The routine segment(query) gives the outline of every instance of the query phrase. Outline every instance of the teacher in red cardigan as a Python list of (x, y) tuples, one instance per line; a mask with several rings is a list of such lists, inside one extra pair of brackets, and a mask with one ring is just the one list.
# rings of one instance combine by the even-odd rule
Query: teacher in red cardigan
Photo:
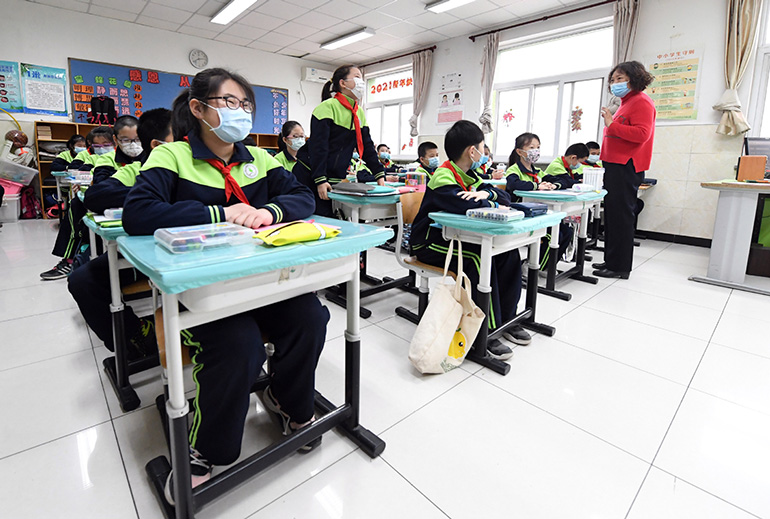
[(609, 75), (610, 92), (621, 99), (620, 107), (613, 116), (607, 107), (601, 109), (605, 124), (601, 154), (601, 159), (605, 169), (604, 186), (608, 193), (604, 200), (605, 216), (605, 262), (595, 264), (593, 274), (600, 277), (628, 279), (633, 264), (634, 230), (638, 190), (651, 163), (656, 113), (653, 101), (644, 91), (655, 79), (637, 60), (616, 65)]

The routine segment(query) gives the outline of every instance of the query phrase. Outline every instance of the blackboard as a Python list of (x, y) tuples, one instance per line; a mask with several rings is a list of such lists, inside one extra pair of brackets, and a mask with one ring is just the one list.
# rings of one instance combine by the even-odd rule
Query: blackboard
[[(161, 107), (170, 108), (174, 99), (182, 89), (189, 86), (192, 76), (126, 66), (69, 58), (69, 79), (71, 88), (74, 122), (85, 123), (91, 97), (95, 95), (104, 95), (114, 98), (119, 115), (131, 115), (140, 116), (143, 111)], [(282, 124), (286, 122), (288, 113), (288, 89), (252, 85), (256, 101), (255, 115), (252, 133), (279, 134)]]

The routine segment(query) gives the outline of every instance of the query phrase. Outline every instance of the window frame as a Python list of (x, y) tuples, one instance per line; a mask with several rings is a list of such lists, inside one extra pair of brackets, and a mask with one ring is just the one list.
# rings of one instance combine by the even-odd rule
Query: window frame
[[(382, 138), (383, 130), (385, 107), (391, 107), (396, 106), (398, 114), (398, 127), (399, 143), (385, 143), (391, 148), (391, 158), (398, 161), (411, 160), (414, 158), (414, 153), (406, 154), (401, 153), (402, 144), (401, 140), (401, 129), (404, 122), (402, 119), (402, 104), (413, 104), (413, 96), (411, 93), (409, 96), (385, 101), (367, 102), (364, 107), (365, 111), (372, 109), (381, 108), (381, 113), (379, 133), (380, 138)], [(381, 71), (366, 76), (364, 81), (375, 80), (381, 77), (408, 71), (412, 71), (412, 65), (400, 67)], [(378, 146), (381, 142), (375, 142), (374, 147)], [(406, 122), (408, 124), (408, 117)]]
[(770, 86), (770, 41), (766, 41), (770, 36), (768, 25), (770, 21), (770, 6), (766, 1), (762, 8), (759, 31), (754, 56), (755, 61), (753, 69), (753, 80), (749, 100), (748, 112), (746, 116), (751, 128), (745, 136), (759, 137), (766, 103), (768, 90)]

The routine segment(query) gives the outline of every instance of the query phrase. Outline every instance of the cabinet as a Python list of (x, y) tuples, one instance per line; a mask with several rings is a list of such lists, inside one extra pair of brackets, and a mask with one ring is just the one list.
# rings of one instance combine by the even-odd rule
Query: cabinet
[(257, 134), (253, 133), (248, 135), (253, 139), (257, 146), (264, 149), (271, 150), (277, 153), (279, 148), (278, 147), (278, 135), (270, 134)]

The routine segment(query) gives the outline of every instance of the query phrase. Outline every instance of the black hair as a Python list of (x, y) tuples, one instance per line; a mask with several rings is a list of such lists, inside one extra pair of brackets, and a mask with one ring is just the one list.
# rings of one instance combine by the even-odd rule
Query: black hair
[(322, 91), (322, 102), (332, 97), (332, 92), (339, 92), (339, 81), (346, 79), (352, 68), (359, 68), (354, 65), (344, 65), (339, 67), (335, 70), (331, 79), (324, 84)]
[(428, 151), (439, 148), (434, 142), (428, 141), (423, 141), (418, 147), (418, 158), (422, 158), (426, 156)]
[(589, 150), (594, 149), (600, 149), (601, 147), (599, 143), (594, 141), (590, 141), (586, 143), (586, 145)]
[(75, 144), (80, 141), (81, 141), (85, 142), (86, 140), (84, 137), (78, 134), (75, 134), (70, 137), (67, 142), (67, 147), (69, 150), (73, 155), (74, 156), (75, 151), (74, 153)]
[(116, 135), (121, 130), (126, 127), (137, 127), (139, 123), (138, 119), (131, 115), (124, 115), (117, 118), (113, 126), (113, 130)]
[(101, 137), (105, 138), (111, 142), (113, 142), (114, 132), (113, 128), (106, 126), (100, 126), (93, 129), (89, 133), (90, 138), (89, 145), (93, 145), (94, 138)]
[(647, 70), (643, 64), (637, 61), (627, 61), (619, 64), (612, 68), (608, 77), (608, 87), (614, 73), (619, 70), (629, 77), (629, 86), (632, 90), (639, 91), (644, 91), (655, 79), (653, 75)]
[(581, 143), (575, 143), (568, 147), (564, 155), (565, 157), (571, 155), (576, 155), (578, 159), (583, 159), (589, 157), (589, 149), (585, 144)]
[(484, 140), (484, 135), (479, 126), (472, 122), (467, 120), (460, 120), (455, 123), (447, 132), (445, 136), (444, 148), (450, 160), (455, 161), (461, 158), (463, 151), (470, 146), (475, 146)]
[(225, 81), (232, 80), (240, 86), (246, 94), (247, 99), (254, 107), (255, 103), (254, 90), (245, 78), (239, 74), (222, 68), (211, 68), (202, 71), (195, 75), (189, 88), (184, 90), (177, 96), (172, 105), (173, 115), (172, 127), (175, 141), (183, 140), (186, 135), (192, 131), (195, 135), (200, 136), (200, 123), (192, 113), (189, 107), (189, 100), (196, 99), (205, 103), (206, 98), (216, 94)]
[(168, 136), (171, 132), (171, 126), (172, 114), (171, 110), (164, 108), (157, 108), (146, 111), (142, 114), (138, 121), (139, 123), (137, 131), (143, 150), (145, 154), (149, 153), (152, 148), (152, 140), (165, 141)]
[(530, 132), (526, 132), (521, 134), (515, 139), (515, 143), (514, 148), (511, 153), (509, 157), (508, 163), (508, 167), (510, 167), (518, 162), (520, 157), (516, 150), (521, 149), (530, 144), (534, 140), (541, 142), (538, 135)]
[(383, 147), (389, 148), (390, 147), (385, 144), (383, 143), (384, 144), (379, 144), (376, 149), (376, 150), (379, 154), (380, 149)]
[[(240, 142), (246, 146), (249, 146), (256, 147), (256, 143), (252, 137), (250, 136), (252, 135), (248, 135)], [(275, 155), (275, 153), (272, 154)], [(272, 150), (267, 150), (270, 151)]]
[(280, 152), (285, 152), (287, 148), (283, 138), (287, 138), (291, 133), (296, 126), (301, 126), (299, 122), (290, 120), (283, 124), (279, 137), (278, 142), (278, 147)]
[(454, 98), (459, 98), (460, 96), (460, 94), (459, 93), (455, 93), (454, 96)]

